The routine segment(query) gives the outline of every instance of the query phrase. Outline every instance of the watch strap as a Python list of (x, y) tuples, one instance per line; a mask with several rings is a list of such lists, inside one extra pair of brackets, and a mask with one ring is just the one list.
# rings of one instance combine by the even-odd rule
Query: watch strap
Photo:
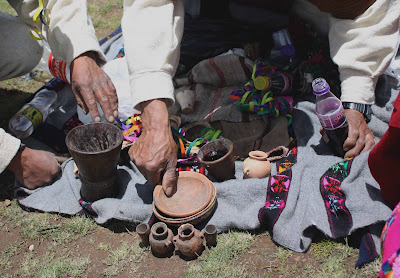
[(358, 103), (350, 102), (343, 102), (343, 108), (346, 109), (351, 109), (356, 110), (362, 113), (367, 121), (368, 123), (371, 119), (372, 111), (371, 105)]
[(21, 142), (17, 152), (18, 153), (22, 152), (26, 147), (26, 145), (25, 144)]

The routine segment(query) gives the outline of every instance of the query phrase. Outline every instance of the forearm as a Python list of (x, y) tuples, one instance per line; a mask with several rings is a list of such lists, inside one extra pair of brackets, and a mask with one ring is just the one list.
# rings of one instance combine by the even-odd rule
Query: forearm
[(20, 140), (12, 136), (4, 131), (4, 130), (0, 128), (0, 151), (2, 155), (1, 154), (0, 165), (0, 173), (4, 171), (5, 169), (10, 163), (16, 154), (19, 148), (20, 144)]
[(338, 65), (340, 74), (342, 95), (341, 100), (347, 102), (355, 102), (367, 104), (373, 104), (374, 100), (375, 86), (378, 78), (386, 69), (397, 50), (399, 35), (399, 23), (400, 9), (398, 8), (400, 4), (400, 0), (377, 0), (370, 8), (354, 20), (343, 20), (330, 17), (330, 26), (329, 39), (332, 59)]
[(183, 32), (184, 14), (183, 0), (178, 0), (174, 1), (168, 0), (157, 1), (141, 0), (129, 0), (125, 2), (124, 13), (122, 21), (122, 27), (124, 35), (125, 50), (129, 71), (131, 92), (134, 106), (138, 109), (138, 104), (153, 99), (165, 99), (168, 106), (174, 102), (172, 78), (175, 73), (179, 60), (180, 44)]

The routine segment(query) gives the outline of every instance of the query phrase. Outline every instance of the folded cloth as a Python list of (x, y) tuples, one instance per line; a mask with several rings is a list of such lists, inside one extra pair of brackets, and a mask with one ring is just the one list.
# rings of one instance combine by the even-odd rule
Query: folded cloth
[(216, 129), (222, 130), (222, 136), (232, 141), (234, 145), (233, 152), (234, 156), (242, 158), (246, 158), (249, 152), (255, 150), (261, 150), (267, 152), (278, 146), (289, 146), (290, 140), (288, 132), (288, 121), (286, 117), (282, 116), (276, 118), (267, 119), (267, 121), (261, 120), (256, 120), (249, 122), (243, 122), (239, 123), (224, 121), (220, 121), (212, 122), (211, 125)]
[(180, 105), (177, 103), (168, 110), (171, 115), (179, 115), (182, 121), (182, 125), (189, 123), (204, 121), (211, 122), (221, 120), (236, 122), (250, 121), (256, 119), (261, 119), (256, 115), (250, 115), (242, 113), (239, 109), (232, 104), (230, 100), (230, 93), (235, 89), (248, 81), (251, 77), (252, 69), (254, 62), (246, 58), (234, 55), (223, 55), (204, 60), (194, 66), (190, 72), (184, 77), (174, 79), (176, 89), (175, 94), (181, 91), (189, 89), (195, 91), (196, 99), (194, 106), (193, 112), (189, 114), (184, 114), (180, 112)]

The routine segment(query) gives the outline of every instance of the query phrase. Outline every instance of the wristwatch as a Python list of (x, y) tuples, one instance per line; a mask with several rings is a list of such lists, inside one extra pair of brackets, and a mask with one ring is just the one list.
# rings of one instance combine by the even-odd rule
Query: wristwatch
[(21, 142), (17, 152), (18, 153), (22, 152), (26, 147), (24, 143)]
[(371, 120), (372, 110), (371, 105), (358, 103), (350, 102), (343, 102), (343, 108), (346, 109), (351, 109), (356, 110), (362, 113), (367, 123)]

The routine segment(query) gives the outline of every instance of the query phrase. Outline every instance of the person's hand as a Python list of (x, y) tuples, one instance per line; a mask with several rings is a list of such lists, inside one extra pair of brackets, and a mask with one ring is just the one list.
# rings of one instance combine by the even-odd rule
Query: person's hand
[(344, 143), (343, 147), (345, 152), (345, 158), (353, 157), (358, 155), (363, 152), (367, 151), (373, 147), (375, 143), (375, 138), (373, 132), (369, 128), (366, 122), (362, 113), (356, 110), (352, 109), (345, 109), (345, 112), (349, 127), (348, 137)]
[(177, 148), (172, 136), (166, 104), (163, 100), (157, 99), (143, 103), (142, 116), (142, 125), (143, 129), (140, 138), (129, 148), (129, 154), (130, 158), (151, 185), (156, 185), (162, 183), (163, 190), (167, 196), (171, 196), (176, 192), (177, 176), (176, 168), (177, 158)]
[(111, 123), (113, 123), (116, 117), (118, 117), (118, 100), (115, 88), (109, 76), (96, 64), (96, 54), (92, 52), (87, 52), (74, 59), (71, 65), (71, 86), (77, 102), (86, 115), (88, 111), (95, 122), (100, 122), (100, 115), (97, 106), (97, 102), (99, 103), (105, 115), (105, 119)]
[(56, 156), (53, 153), (45, 151), (31, 149), (26, 147), (25, 149), (15, 155), (15, 156), (7, 168), (14, 173), (17, 180), (24, 186), (29, 189), (34, 189), (44, 185), (50, 183), (59, 172), (61, 168)]

